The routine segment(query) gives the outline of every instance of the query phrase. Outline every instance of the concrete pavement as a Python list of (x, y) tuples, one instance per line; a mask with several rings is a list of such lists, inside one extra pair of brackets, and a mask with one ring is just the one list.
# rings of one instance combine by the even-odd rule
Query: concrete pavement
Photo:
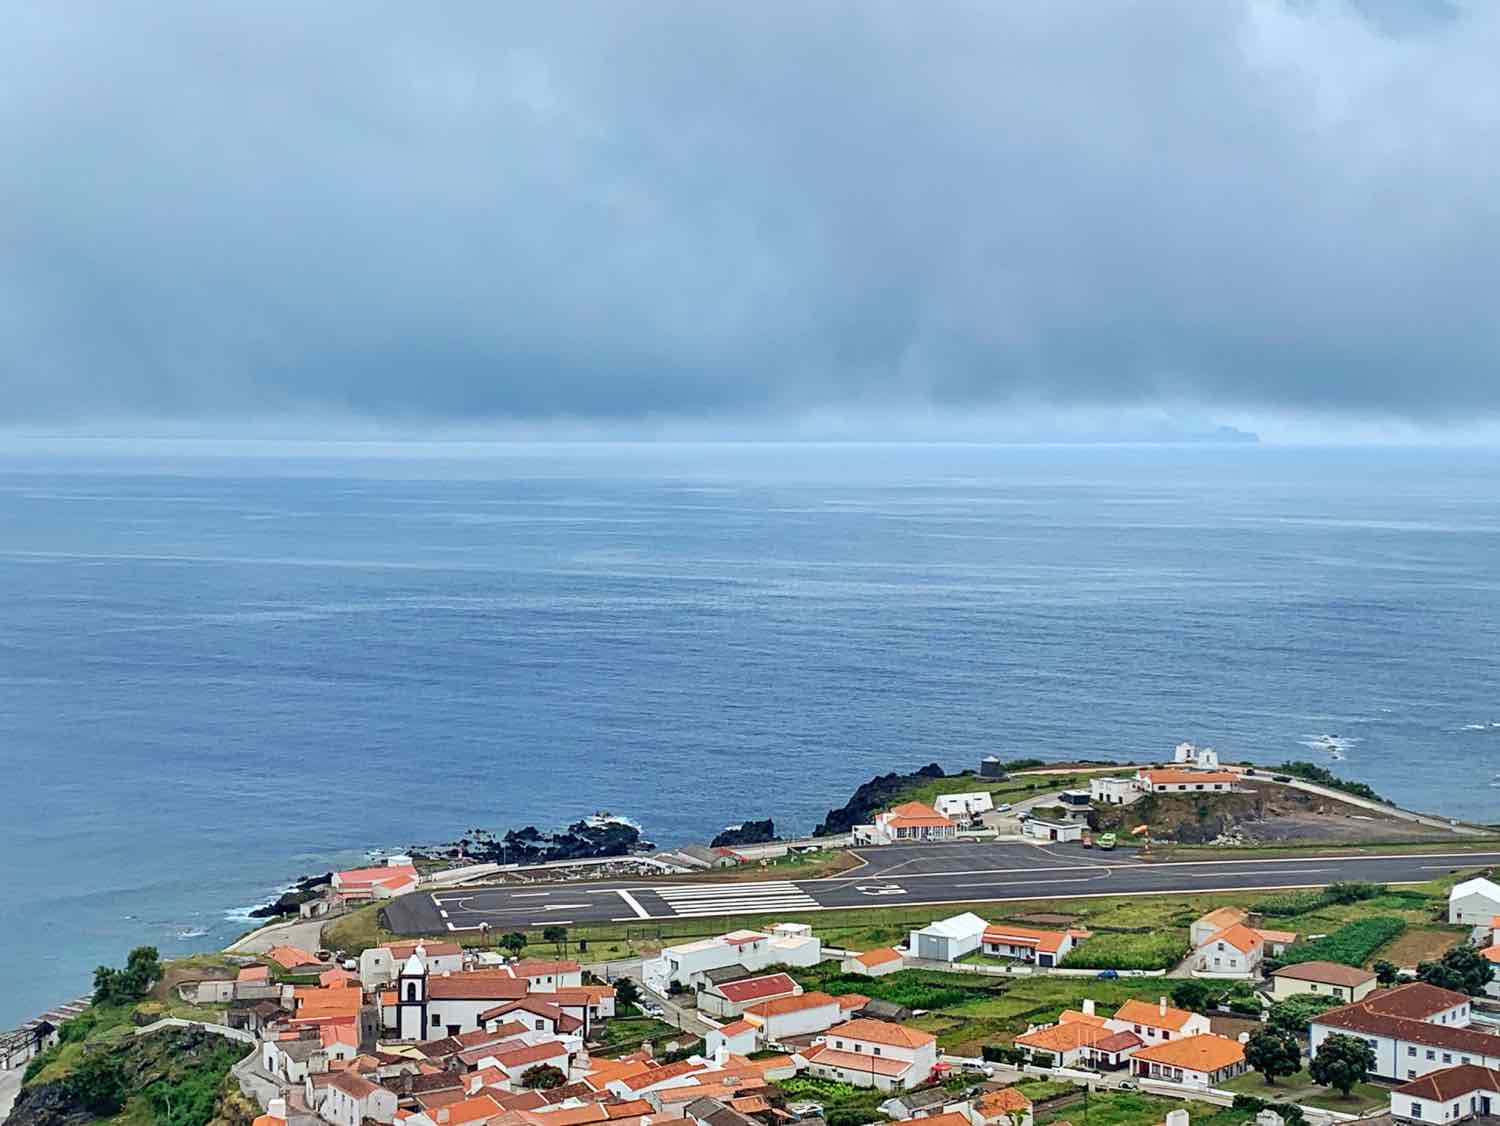
[(416, 935), (477, 931), (484, 925), (497, 930), (754, 914), (797, 918), (821, 911), (1032, 899), (1062, 899), (1092, 896), (1265, 890), (1323, 885), (1348, 880), (1394, 883), (1420, 883), (1450, 871), (1500, 863), (1500, 852), (1402, 853), (1146, 862), (1128, 853), (1102, 853), (1072, 845), (1039, 845), (1003, 842), (891, 846), (855, 850), (865, 864), (852, 872), (821, 879), (657, 884), (643, 881), (612, 881), (551, 887), (529, 885), (413, 893), (388, 905), (387, 918), (396, 933)]

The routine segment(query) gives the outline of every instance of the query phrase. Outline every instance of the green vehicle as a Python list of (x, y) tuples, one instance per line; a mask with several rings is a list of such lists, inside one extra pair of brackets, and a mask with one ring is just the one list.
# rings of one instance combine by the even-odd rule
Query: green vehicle
[(1095, 842), (1097, 847), (1102, 850), (1114, 850), (1117, 846), (1117, 837), (1115, 833), (1109, 832), (1098, 836)]

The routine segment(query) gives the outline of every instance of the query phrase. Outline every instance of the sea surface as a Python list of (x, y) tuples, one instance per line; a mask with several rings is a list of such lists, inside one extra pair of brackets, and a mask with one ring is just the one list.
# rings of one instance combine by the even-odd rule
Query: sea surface
[(243, 913), (299, 875), (362, 859), (367, 851), (451, 839), (471, 827), (554, 826), (601, 808), (633, 816), (660, 845), (705, 838), (743, 817), (774, 815), (781, 831), (805, 831), (869, 775), (931, 762), (962, 769), (984, 757), (1158, 759), (1189, 738), (1239, 760), (1328, 759), (1307, 744), (1328, 733), (1348, 743), (1338, 769), (1409, 806), (1500, 822), (1500, 458), (1494, 451), (1177, 446), (543, 445), (27, 439), (0, 443), (0, 847), (5, 956), (0, 962), (0, 1028), (86, 989), (92, 968), (148, 941), (169, 955), (219, 946), (250, 927)]

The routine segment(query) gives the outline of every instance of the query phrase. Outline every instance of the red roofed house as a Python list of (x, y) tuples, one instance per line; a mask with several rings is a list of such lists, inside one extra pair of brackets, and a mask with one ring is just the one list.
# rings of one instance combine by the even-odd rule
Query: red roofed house
[(855, 826), (856, 841), (864, 840), (868, 843), (882, 844), (954, 840), (957, 835), (957, 824), (925, 803), (910, 801), (875, 815), (872, 826)]
[(403, 895), (417, 888), (418, 878), (415, 867), (409, 863), (388, 863), (384, 865), (334, 872), (331, 879), (332, 888), (335, 895), (343, 900), (382, 899)]
[(317, 957), (307, 951), (291, 946), (274, 946), (267, 952), (266, 956), (286, 970), (293, 970), (306, 966), (316, 966), (321, 965)]
[(936, 1062), (936, 1038), (932, 1034), (903, 1025), (862, 1018), (836, 1025), (816, 1040), (811, 1048), (799, 1053), (807, 1062), (810, 1075), (883, 1090), (903, 1089), (921, 1084), (932, 1075)]
[(1376, 1062), (1373, 1074), (1387, 1079), (1410, 1080), (1450, 1067), (1465, 1064), (1500, 1069), (1500, 1036), (1472, 1027), (1472, 999), (1467, 995), (1417, 982), (1371, 993), (1362, 1000), (1314, 1015), (1309, 1024), (1310, 1049), (1314, 1056), (1329, 1034), (1351, 1034), (1366, 1040), (1374, 1048)]
[(1061, 931), (1041, 930), (1004, 924), (990, 924), (983, 933), (980, 947), (985, 954), (1011, 958), (1045, 967), (1057, 966), (1080, 938), (1088, 937), (1088, 932), (1075, 930)]
[(1235, 923), (1213, 934), (1195, 950), (1193, 965), (1195, 972), (1205, 975), (1243, 978), (1253, 976), (1259, 969), (1264, 957), (1264, 940), (1260, 932), (1242, 923)]
[(700, 1010), (719, 1017), (737, 1017), (750, 1005), (773, 999), (801, 994), (803, 989), (786, 973), (776, 973), (716, 984), (710, 980), (697, 994), (697, 1003)]
[(382, 1123), (394, 1122), (397, 1105), (397, 1094), (352, 1071), (345, 1070), (306, 1078), (304, 1090), (307, 1106), (334, 1126), (359, 1126), (367, 1119)]
[(1033, 1028), (1015, 1037), (1014, 1044), (1034, 1060), (1040, 1056), (1052, 1066), (1082, 1066), (1101, 1069), (1116, 1069), (1125, 1065), (1132, 1054), (1145, 1043), (1135, 1032), (1117, 1030), (1104, 1018), (1095, 1015), (1092, 1001), (1085, 1000), (1081, 1011), (1064, 1011), (1054, 1025)]
[(1481, 1116), (1492, 1116), (1500, 1111), (1500, 1071), (1472, 1064), (1456, 1066), (1436, 1071), (1394, 1089), (1390, 1096), (1390, 1113), (1393, 1118), (1415, 1122), (1436, 1123), (1450, 1123)]

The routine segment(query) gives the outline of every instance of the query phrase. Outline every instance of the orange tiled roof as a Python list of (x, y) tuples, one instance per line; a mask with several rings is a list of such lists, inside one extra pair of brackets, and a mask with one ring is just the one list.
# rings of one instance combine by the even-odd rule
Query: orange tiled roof
[(1133, 999), (1125, 1002), (1116, 1012), (1114, 1017), (1116, 1021), (1172, 1030), (1179, 1030), (1192, 1019), (1195, 1013), (1168, 1006), (1163, 1014), (1158, 1006), (1139, 1000)]
[(903, 955), (892, 947), (887, 947), (870, 950), (856, 955), (855, 960), (867, 967), (873, 967), (901, 960)]
[(743, 1013), (765, 1018), (836, 1004), (835, 998), (825, 992), (813, 991), (798, 995), (774, 998), (745, 1008)]
[(920, 1047), (935, 1041), (935, 1035), (904, 1025), (865, 1018), (857, 1018), (831, 1028), (825, 1035), (831, 1037), (842, 1037), (863, 1042), (877, 1043), (903, 1047)]
[(911, 1065), (908, 1061), (899, 1060), (893, 1057), (875, 1056), (868, 1053), (858, 1053), (834, 1049), (830, 1044), (824, 1043), (813, 1046), (800, 1054), (807, 1060), (832, 1067), (869, 1074), (873, 1071), (881, 1075), (896, 1076), (904, 1074)]
[(318, 959), (310, 953), (297, 947), (281, 945), (272, 947), (265, 955), (286, 969), (294, 969), (303, 965), (314, 965), (319, 964)]
[(917, 801), (910, 801), (896, 806), (882, 815), (882, 819), (888, 824), (899, 827), (946, 827), (954, 825), (951, 819), (939, 813), (931, 806)]
[(1245, 1061), (1243, 1047), (1237, 1041), (1209, 1033), (1204, 1033), (1141, 1048), (1135, 1052), (1132, 1058), (1207, 1073), (1212, 1073)]
[(1067, 932), (1041, 930), (1004, 924), (993, 924), (986, 928), (982, 938), (985, 943), (1005, 943), (1011, 945), (1033, 947), (1042, 952), (1055, 953), (1059, 950), (1064, 939), (1068, 937)]
[(1247, 954), (1262, 942), (1260, 935), (1255, 930), (1243, 924), (1234, 924), (1212, 935), (1204, 944), (1205, 945), (1222, 941)]
[(1237, 783), (1240, 775), (1227, 771), (1196, 771), (1165, 769), (1145, 769), (1140, 772), (1140, 776), (1153, 785), (1168, 785), (1206, 783)]

